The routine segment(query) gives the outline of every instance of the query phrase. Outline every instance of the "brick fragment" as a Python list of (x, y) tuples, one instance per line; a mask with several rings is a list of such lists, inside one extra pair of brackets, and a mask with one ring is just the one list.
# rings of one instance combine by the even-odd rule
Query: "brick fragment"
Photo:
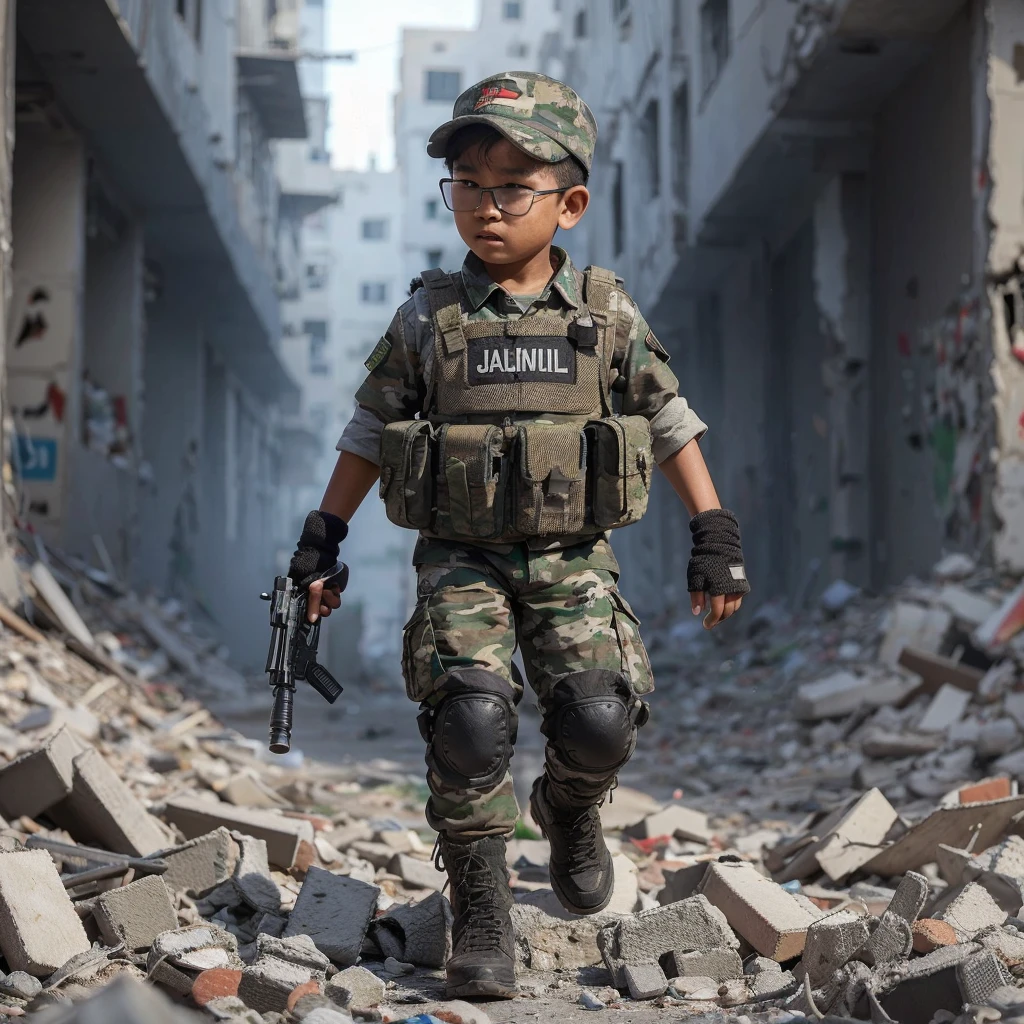
[(311, 980), (311, 974), (306, 968), (270, 957), (265, 957), (243, 969), (238, 991), (238, 995), (246, 1005), (262, 1014), (273, 1012), (284, 1013), (288, 1008), (288, 1001), (291, 994), (297, 987)]
[(913, 935), (913, 948), (916, 953), (928, 953), (938, 948), (955, 945), (958, 940), (952, 925), (944, 921), (927, 918), (916, 921), (912, 927)]
[(94, 906), (93, 913), (101, 933), (109, 946), (114, 946), (123, 943), (128, 951), (139, 952), (149, 949), (160, 934), (177, 927), (178, 921), (166, 887), (159, 876), (149, 875), (138, 879), (125, 886), (109, 890), (99, 895)]
[(668, 981), (660, 965), (654, 962), (635, 964), (627, 964), (624, 969), (624, 974), (626, 985), (632, 998), (638, 1000), (657, 998), (665, 993), (668, 987)]
[(224, 968), (216, 968), (200, 973), (193, 984), (191, 992), (192, 998), (198, 1006), (204, 1007), (212, 1000), (237, 995), (242, 975), (241, 970), (235, 970)]
[(67, 797), (72, 790), (73, 758), (83, 750), (83, 745), (65, 726), (44, 742), (41, 748), (22, 755), (0, 770), (0, 813), (10, 821), (22, 816), (34, 818)]
[(744, 863), (717, 863), (710, 866), (702, 884), (702, 894), (724, 914), (730, 926), (758, 952), (780, 962), (796, 957), (803, 951), (807, 930), (817, 919), (809, 910), (781, 887), (757, 872), (751, 865)]
[(167, 820), (178, 827), (187, 838), (195, 838), (222, 826), (265, 841), (270, 864), (286, 870), (293, 865), (300, 840), (314, 841), (313, 827), (308, 821), (291, 818), (269, 811), (241, 809), (222, 802), (218, 803), (193, 797), (182, 796), (167, 802), (164, 814)]
[[(295, 987), (289, 995), (287, 1001), (287, 1011), (294, 1011), (300, 1000), (313, 996), (320, 996), (322, 993), (322, 981), (318, 978), (312, 978), (307, 982), (302, 983)], [(308, 1020), (308, 1017), (303, 1017), (304, 1020)]]
[(375, 912), (379, 889), (375, 886), (316, 867), (311, 867), (303, 884), (284, 933), (285, 937), (301, 934), (309, 935), (319, 950), (340, 966), (348, 966), (355, 963), (371, 920)]
[(52, 858), (44, 850), (0, 854), (0, 950), (11, 969), (39, 976), (48, 975), (64, 965), (71, 957), (89, 950), (90, 946), (85, 930), (61, 881)]
[(1006, 920), (1007, 914), (984, 887), (972, 882), (965, 886), (960, 893), (947, 904), (943, 910), (935, 915), (936, 919), (947, 922), (954, 928), (960, 942), (970, 941), (978, 933), (991, 926), (1001, 926)]
[(668, 977), (709, 977), (721, 982), (743, 977), (744, 973), (742, 961), (737, 951), (727, 947), (721, 947), (709, 950), (696, 950), (687, 952), (671, 951), (661, 957), (660, 964)]
[(385, 995), (385, 982), (364, 967), (353, 966), (336, 973), (326, 984), (324, 992), (335, 1004), (347, 1009), (371, 1009), (383, 1003)]
[(202, 898), (218, 886), (232, 879), (240, 851), (227, 828), (219, 828), (213, 831), (197, 837), (164, 853), (161, 857), (168, 865), (167, 871), (160, 877), (171, 892), (182, 892), (194, 899)]

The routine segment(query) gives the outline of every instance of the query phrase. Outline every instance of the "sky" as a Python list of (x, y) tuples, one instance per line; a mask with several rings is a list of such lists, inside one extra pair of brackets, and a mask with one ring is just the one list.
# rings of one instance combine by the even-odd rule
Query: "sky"
[(332, 0), (327, 6), (327, 48), (332, 52), (357, 50), (355, 63), (329, 62), (326, 67), (327, 88), (331, 99), (328, 145), (335, 166), (345, 169), (366, 169), (375, 155), (378, 169), (386, 170), (394, 167), (393, 122), (393, 96), (397, 90), (401, 29), (405, 27), (432, 27), (473, 28), (477, 21), (477, 0)]

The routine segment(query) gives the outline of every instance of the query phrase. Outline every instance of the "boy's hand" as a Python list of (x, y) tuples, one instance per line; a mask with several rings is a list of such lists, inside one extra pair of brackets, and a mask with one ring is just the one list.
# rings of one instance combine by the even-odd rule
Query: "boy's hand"
[(708, 630), (736, 612), (741, 606), (742, 596), (750, 590), (746, 577), (740, 541), (739, 526), (733, 513), (718, 507), (696, 514), (689, 523), (693, 538), (693, 547), (687, 570), (688, 584), (693, 614), (697, 615), (707, 610), (703, 625)]
[(325, 587), (324, 581), (319, 580), (310, 584), (308, 591), (307, 617), (310, 622), (315, 622), (318, 616), (325, 618), (329, 616), (334, 609), (340, 607), (341, 601), (340, 590), (335, 586)]
[(340, 545), (347, 535), (348, 529), (347, 523), (339, 517), (327, 512), (316, 510), (308, 514), (287, 574), (299, 589), (308, 588), (307, 618), (312, 624), (321, 616), (328, 616), (333, 609), (340, 606), (340, 592), (336, 587), (328, 586), (325, 593), (324, 581), (317, 577), (331, 570), (337, 562), (340, 552)]

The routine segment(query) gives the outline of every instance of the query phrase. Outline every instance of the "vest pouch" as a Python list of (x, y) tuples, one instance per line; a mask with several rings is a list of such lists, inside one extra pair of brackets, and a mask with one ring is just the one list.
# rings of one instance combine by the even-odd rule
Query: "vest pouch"
[(592, 421), (586, 427), (589, 457), (590, 499), (594, 524), (602, 529), (611, 529), (627, 525), (640, 519), (646, 511), (653, 469), (652, 440), (649, 421), (643, 416), (621, 416)]
[(398, 526), (414, 529), (427, 529), (431, 524), (434, 502), (434, 477), (432, 453), (433, 441), (433, 428), (428, 420), (412, 420), (389, 423), (384, 428), (381, 441), (381, 460), (380, 497), (384, 500), (387, 518)]
[(462, 537), (491, 538), (503, 533), (505, 523), (506, 461), (504, 454), (504, 435), (501, 427), (485, 424), (446, 424), (439, 430), (438, 489), (438, 513), (435, 528), (438, 533)]
[(573, 533), (581, 532), (586, 522), (585, 454), (586, 445), (579, 423), (550, 424), (530, 423), (519, 426), (518, 435), (518, 470), (514, 507), (515, 529), (526, 536)]

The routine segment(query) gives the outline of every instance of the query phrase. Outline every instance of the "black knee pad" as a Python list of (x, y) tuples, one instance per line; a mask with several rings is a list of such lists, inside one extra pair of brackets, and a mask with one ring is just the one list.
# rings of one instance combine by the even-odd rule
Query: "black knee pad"
[(427, 764), (446, 784), (462, 789), (486, 788), (499, 782), (508, 768), (516, 740), (518, 719), (516, 708), (518, 695), (510, 683), (495, 673), (479, 668), (457, 668), (445, 674), (436, 688), (442, 699), (418, 717), (420, 731), (428, 745)]
[(646, 720), (646, 706), (634, 694), (625, 676), (612, 671), (595, 669), (565, 675), (555, 684), (544, 728), (545, 735), (566, 765), (585, 774), (602, 774), (619, 768), (629, 759), (635, 746), (637, 725)]

